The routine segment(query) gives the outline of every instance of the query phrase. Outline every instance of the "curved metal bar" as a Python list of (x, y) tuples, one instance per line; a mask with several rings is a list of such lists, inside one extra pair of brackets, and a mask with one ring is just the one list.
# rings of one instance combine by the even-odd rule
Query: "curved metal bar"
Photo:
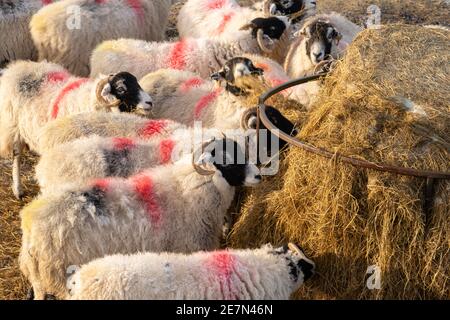
[[(393, 173), (401, 175), (418, 177), (436, 179), (450, 179), (450, 172), (445, 172), (427, 171), (404, 167), (375, 163), (365, 160), (351, 157), (338, 153), (331, 152), (322, 148), (316, 147), (293, 137), (277, 129), (276, 125), (273, 125), (267, 116), (265, 110), (266, 108), (265, 101), (274, 95), (284, 90), (297, 85), (322, 78), (327, 75), (326, 71), (315, 75), (292, 80), (273, 88), (260, 96), (257, 116), (258, 114), (257, 130), (259, 127), (259, 121), (261, 121), (271, 133), (290, 144), (294, 145), (314, 154), (330, 159), (337, 158), (343, 162), (358, 167)], [(259, 137), (259, 133), (258, 131), (257, 137)]]

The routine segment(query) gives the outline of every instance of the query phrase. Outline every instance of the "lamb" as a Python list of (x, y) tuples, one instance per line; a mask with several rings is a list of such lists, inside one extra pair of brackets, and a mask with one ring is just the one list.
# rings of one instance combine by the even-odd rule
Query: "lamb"
[(337, 59), (341, 57), (347, 47), (362, 29), (358, 26), (347, 19), (343, 16), (335, 13), (329, 14), (321, 14), (308, 18), (304, 23), (303, 27), (299, 32), (297, 40), (292, 43), (286, 58), (284, 65), (286, 72), (293, 78), (301, 77), (315, 72), (328, 58)]
[(178, 300), (182, 299), (199, 300), (288, 300), (291, 294), (314, 274), (315, 264), (295, 245), (291, 243), (282, 247), (274, 248), (270, 245), (266, 245), (260, 248), (252, 250), (225, 250), (209, 252), (199, 252), (188, 255), (184, 255), (169, 253), (140, 253), (133, 255), (117, 255), (100, 258), (82, 266), (68, 281), (70, 296), (72, 300), (86, 299), (105, 300), (146, 300), (163, 299)]
[(19, 259), (21, 270), (31, 283), (37, 299), (43, 299), (47, 293), (59, 298), (67, 298), (66, 272), (70, 266), (84, 264), (94, 259), (113, 254), (131, 254), (144, 251), (186, 253), (202, 250), (212, 250), (219, 247), (224, 216), (234, 197), (235, 187), (245, 185), (254, 185), (262, 181), (257, 166), (246, 163), (244, 154), (235, 141), (227, 139), (208, 141), (193, 154), (185, 156), (175, 163), (155, 167), (128, 178), (115, 178), (95, 180), (84, 186), (62, 187), (61, 192), (39, 197), (21, 211), (22, 244)]
[[(132, 39), (124, 39), (105, 41), (94, 50), (91, 57), (91, 76), (93, 77), (99, 74), (106, 74), (124, 70), (131, 72), (139, 79), (151, 72), (164, 68), (191, 71), (206, 79), (214, 71), (220, 69), (227, 60), (245, 53), (265, 54), (278, 61), (284, 61), (285, 49), (288, 44), (285, 35), (278, 38), (269, 38), (259, 23), (250, 23), (244, 27), (254, 35), (256, 39), (237, 38), (234, 42), (226, 42), (222, 40), (206, 38), (185, 38), (175, 42), (149, 42)], [(288, 27), (280, 20), (274, 17), (269, 19), (283, 23), (284, 29)]]
[(67, 143), (80, 138), (88, 137), (94, 135), (102, 137), (120, 137), (143, 140), (150, 140), (156, 137), (165, 137), (170, 135), (176, 130), (185, 126), (175, 122), (165, 119), (146, 119), (132, 114), (96, 112), (97, 113), (83, 113), (69, 116), (55, 120), (45, 125), (40, 132), (38, 136), (39, 144), (38, 148), (43, 155), (59, 145)]
[[(233, 41), (237, 38), (248, 37), (242, 30), (242, 24), (252, 21), (269, 21), (260, 18), (276, 15), (279, 17), (291, 17), (296, 23), (307, 16), (315, 14), (316, 5), (315, 1), (311, 0), (281, 1), (264, 1), (264, 12), (259, 11), (248, 7), (242, 7), (234, 0), (188, 0), (181, 9), (178, 16), (177, 27), (181, 37), (218, 37), (226, 41)], [(282, 31), (282, 25), (271, 24), (266, 27), (276, 33)]]
[[(50, 193), (62, 185), (70, 182), (75, 184), (80, 185), (90, 180), (111, 177), (128, 177), (148, 168), (158, 165), (171, 163), (186, 154), (192, 153), (197, 140), (218, 137), (224, 134), (229, 138), (234, 138), (241, 144), (242, 148), (248, 148), (248, 154), (256, 155), (256, 142), (252, 131), (232, 130), (223, 133), (215, 129), (205, 129), (198, 127), (186, 127), (181, 125), (169, 134), (154, 134), (144, 139), (117, 137), (101, 137), (96, 135), (78, 139), (58, 146), (44, 153), (36, 167), (36, 178), (43, 194)], [(296, 132), (294, 125), (273, 107), (268, 106), (266, 112), (271, 120), (279, 125), (282, 131), (289, 134)], [(274, 136), (266, 132), (267, 136), (260, 139), (260, 144), (265, 157), (270, 158), (275, 151), (272, 147), (272, 140)], [(256, 129), (256, 111), (246, 114), (244, 129)], [(277, 142), (278, 146), (284, 147), (284, 142)], [(265, 129), (263, 123), (260, 129)]]
[(33, 60), (37, 58), (37, 51), (32, 40), (28, 25), (32, 15), (45, 5), (52, 2), (52, 0), (0, 0), (0, 34), (2, 35), (0, 51), (0, 69), (12, 61), (22, 59), (28, 59)]
[(151, 97), (142, 90), (134, 76), (126, 72), (122, 72), (108, 76), (100, 76), (96, 79), (79, 78), (71, 75), (61, 66), (51, 63), (43, 62), (39, 63), (28, 61), (18, 61), (9, 65), (2, 75), (0, 85), (0, 156), (5, 157), (13, 155), (13, 191), (15, 196), (20, 198), (22, 193), (20, 183), (20, 158), (22, 149), (26, 144), (32, 150), (38, 152), (38, 133), (45, 123), (64, 115), (101, 110), (112, 111), (117, 110), (130, 112), (137, 109), (146, 114), (151, 110), (152, 102)]
[(89, 60), (91, 51), (102, 41), (124, 37), (153, 41), (160, 41), (164, 39), (166, 26), (171, 5), (179, 0), (110, 0), (106, 1), (92, 0), (66, 0), (43, 8), (36, 13), (31, 20), (30, 27), (32, 38), (38, 50), (40, 60), (44, 59), (61, 64), (74, 74), (81, 76), (89, 76)]

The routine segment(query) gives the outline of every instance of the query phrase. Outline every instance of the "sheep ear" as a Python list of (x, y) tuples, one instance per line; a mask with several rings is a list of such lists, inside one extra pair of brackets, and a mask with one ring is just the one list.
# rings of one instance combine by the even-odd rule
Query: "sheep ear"
[(112, 89), (110, 83), (108, 82), (106, 83), (105, 83), (101, 91), (101, 96), (106, 99), (110, 99), (112, 97), (111, 90)]
[(210, 78), (215, 81), (219, 81), (225, 78), (225, 73), (222, 69), (221, 71), (211, 74)]

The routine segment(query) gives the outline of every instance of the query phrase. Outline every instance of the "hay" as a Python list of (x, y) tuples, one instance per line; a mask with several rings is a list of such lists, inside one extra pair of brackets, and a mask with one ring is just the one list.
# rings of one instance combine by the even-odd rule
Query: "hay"
[[(268, 242), (278, 244), (288, 241), (298, 242), (317, 263), (318, 273), (314, 280), (295, 294), (294, 298), (385, 299), (449, 298), (450, 252), (450, 181), (438, 181), (433, 209), (427, 220), (424, 210), (424, 179), (401, 176), (353, 167), (339, 162), (339, 159), (327, 160), (292, 146), (282, 162), (279, 175), (265, 181), (262, 187), (250, 193), (243, 205), (240, 218), (232, 231), (229, 243), (235, 247), (253, 247)], [(346, 57), (326, 80), (317, 102), (298, 137), (319, 147), (375, 162), (431, 170), (450, 172), (450, 117), (448, 84), (450, 80), (450, 37), (449, 32), (405, 25), (391, 25), (378, 30), (365, 30), (349, 48)], [(381, 269), (381, 290), (369, 290), (366, 286), (366, 270), (373, 264)]]

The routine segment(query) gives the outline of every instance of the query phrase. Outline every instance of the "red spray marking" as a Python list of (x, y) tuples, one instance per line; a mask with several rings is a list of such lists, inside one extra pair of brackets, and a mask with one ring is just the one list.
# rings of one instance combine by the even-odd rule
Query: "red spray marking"
[(52, 119), (56, 119), (58, 115), (61, 102), (68, 93), (78, 88), (83, 84), (89, 81), (89, 79), (87, 78), (82, 78), (71, 82), (66, 85), (61, 91), (57, 97), (52, 107), (51, 117)]
[(141, 0), (127, 0), (128, 5), (135, 13), (139, 21), (142, 22), (144, 21), (145, 14), (144, 9), (142, 5)]
[(212, 271), (219, 282), (221, 291), (224, 299), (229, 300), (234, 300), (238, 298), (235, 293), (233, 293), (232, 281), (232, 277), (236, 264), (236, 259), (229, 251), (224, 250), (222, 251), (217, 251), (210, 254), (206, 263), (206, 267)]
[(172, 154), (175, 144), (174, 140), (170, 139), (162, 140), (159, 146), (160, 156), (160, 163), (163, 164), (169, 163), (171, 159)]
[(166, 64), (168, 68), (176, 69), (179, 70), (183, 70), (186, 66), (186, 53), (188, 49), (188, 45), (186, 40), (182, 38), (182, 40), (174, 43), (167, 59)]
[(92, 186), (93, 188), (97, 188), (105, 192), (107, 191), (111, 183), (111, 179), (105, 178), (107, 179), (97, 179), (92, 182)]
[(139, 137), (146, 139), (158, 134), (161, 134), (164, 130), (165, 129), (168, 122), (167, 120), (149, 120), (144, 127), (140, 129), (138, 133)]
[(156, 201), (154, 192), (153, 187), (153, 182), (150, 176), (143, 174), (139, 174), (139, 175), (132, 177), (131, 180), (135, 191), (144, 203), (146, 208), (146, 210), (150, 217), (151, 222), (156, 225), (160, 222), (161, 218), (161, 209)]
[(216, 100), (221, 90), (217, 89), (200, 98), (195, 107), (194, 112), (194, 117), (195, 119), (199, 119), (203, 110), (207, 107), (215, 100)]
[(228, 14), (226, 14), (224, 15), (221, 22), (220, 23), (215, 33), (218, 35), (219, 35), (223, 33), (227, 25), (231, 20), (232, 18), (235, 14), (236, 13), (232, 12)]
[(198, 77), (194, 77), (189, 79), (188, 79), (180, 85), (180, 90), (183, 92), (187, 92), (191, 89), (195, 87), (197, 87), (203, 84), (204, 82), (204, 80)]
[(207, 6), (208, 9), (210, 10), (219, 9), (226, 5), (227, 0), (211, 0), (213, 1), (208, 1)]
[(44, 6), (50, 4), (51, 4), (53, 0), (41, 0), (43, 6), (44, 4)]
[(262, 69), (266, 72), (270, 70), (270, 69), (269, 65), (262, 63), (256, 63), (255, 66)]
[(95, 0), (95, 3), (100, 4), (106, 3), (107, 0)]
[(124, 150), (128, 150), (134, 147), (135, 146), (135, 142), (131, 139), (127, 138), (113, 138), (113, 141), (114, 149), (121, 151)]
[(69, 77), (69, 73), (62, 71), (58, 71), (60, 72), (51, 72), (46, 75), (46, 77), (47, 81), (51, 83), (55, 83), (67, 80)]

